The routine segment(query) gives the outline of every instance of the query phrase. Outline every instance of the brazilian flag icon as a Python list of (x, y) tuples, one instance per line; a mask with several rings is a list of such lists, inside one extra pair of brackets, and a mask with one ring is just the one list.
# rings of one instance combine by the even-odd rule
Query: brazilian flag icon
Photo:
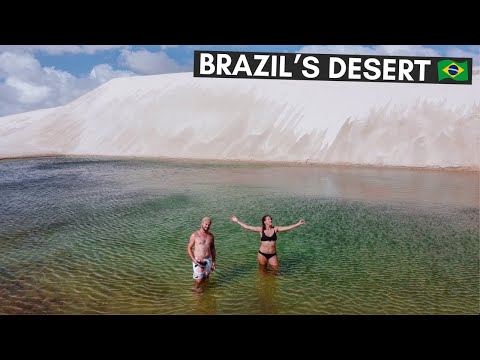
[(468, 61), (462, 62), (456, 62), (452, 60), (442, 60), (437, 63), (438, 71), (438, 80), (440, 81), (446, 78), (449, 78), (458, 81), (468, 81)]

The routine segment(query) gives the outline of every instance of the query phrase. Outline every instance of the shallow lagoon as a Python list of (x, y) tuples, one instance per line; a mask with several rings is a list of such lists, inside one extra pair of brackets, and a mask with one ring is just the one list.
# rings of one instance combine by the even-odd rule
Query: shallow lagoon
[[(475, 314), (479, 311), (479, 175), (475, 172), (325, 167), (310, 165), (211, 162), (205, 161), (60, 157), (56, 158), (5, 160), (0, 162), (0, 313), (7, 314)], [(217, 250), (217, 271), (211, 276), (203, 293), (192, 293), (192, 268), (186, 249), (189, 235), (198, 228), (204, 215), (212, 216)], [(260, 244), (258, 235), (228, 221), (232, 213), (247, 224), (260, 225), (261, 216), (272, 214), (275, 225), (289, 225), (304, 217), (306, 225), (279, 235), (278, 246), (280, 269), (279, 273), (259, 271), (255, 257)]]

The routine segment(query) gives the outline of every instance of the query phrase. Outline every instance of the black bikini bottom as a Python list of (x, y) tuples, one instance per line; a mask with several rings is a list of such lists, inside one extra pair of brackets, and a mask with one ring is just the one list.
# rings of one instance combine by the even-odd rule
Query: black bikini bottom
[(259, 253), (264, 256), (267, 260), (276, 255), (276, 253), (271, 254), (267, 254), (262, 252), (259, 250)]

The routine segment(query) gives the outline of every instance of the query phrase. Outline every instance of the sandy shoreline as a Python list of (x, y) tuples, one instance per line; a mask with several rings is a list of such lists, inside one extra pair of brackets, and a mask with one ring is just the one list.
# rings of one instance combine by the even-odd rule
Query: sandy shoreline
[(65, 155), (51, 154), (40, 154), (38, 155), (29, 155), (10, 157), (0, 157), (0, 161), (7, 160), (18, 160), (33, 159), (52, 158), (59, 157), (57, 158), (70, 157)]
[(0, 161), (13, 160), (39, 159), (50, 158), (77, 158), (105, 160), (157, 160), (181, 163), (214, 164), (239, 164), (263, 166), (275, 166), (312, 167), (366, 169), (383, 169), (394, 170), (399, 169), (425, 171), (444, 171), (457, 172), (480, 173), (480, 166), (476, 168), (466, 167), (427, 167), (378, 165), (339, 163), (336, 164), (305, 161), (275, 161), (244, 159), (208, 159), (186, 158), (176, 158), (157, 156), (118, 156), (96, 155), (73, 155), (51, 154), (39, 154), (35, 155), (31, 154), (27, 155), (10, 157), (0, 157)]

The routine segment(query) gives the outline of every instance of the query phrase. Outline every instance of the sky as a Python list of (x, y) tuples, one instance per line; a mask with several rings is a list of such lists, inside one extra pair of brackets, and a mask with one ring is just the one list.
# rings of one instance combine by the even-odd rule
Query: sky
[(473, 67), (480, 69), (480, 45), (325, 45), (152, 45), (32, 45), (0, 45), (0, 117), (18, 113), (64, 105), (70, 102), (110, 80), (117, 77), (140, 76), (193, 71), (193, 60), (194, 50), (210, 50), (233, 51), (308, 53), (325, 54), (382, 55), (448, 57), (473, 57)]

